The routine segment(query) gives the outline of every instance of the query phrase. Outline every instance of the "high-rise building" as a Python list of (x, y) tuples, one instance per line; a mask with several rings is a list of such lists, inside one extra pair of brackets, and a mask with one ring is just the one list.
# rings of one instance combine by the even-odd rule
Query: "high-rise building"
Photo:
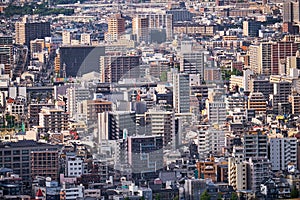
[(228, 179), (229, 185), (234, 186), (232, 187), (236, 190), (247, 190), (249, 186), (248, 181), (248, 171), (249, 171), (247, 162), (244, 161), (243, 152), (243, 148), (235, 147), (233, 150), (233, 152), (232, 157), (229, 158), (228, 163)]
[(150, 30), (165, 29), (166, 33), (166, 37), (168, 40), (172, 39), (173, 35), (173, 18), (172, 14), (158, 13), (148, 13), (146, 14), (139, 14), (138, 17), (141, 18), (148, 18), (149, 26), (149, 28)]
[(270, 167), (271, 167), (269, 160), (265, 157), (251, 157), (249, 160), (249, 171), (250, 173), (248, 178), (249, 180), (250, 185), (250, 189), (254, 192), (260, 192), (260, 190), (261, 184), (263, 180), (270, 177), (270, 173), (271, 171)]
[(86, 33), (82, 33), (80, 36), (80, 44), (85, 45), (90, 45), (91, 43), (91, 41), (90, 34)]
[(155, 178), (155, 173), (159, 172), (158, 171), (163, 169), (163, 140), (162, 136), (156, 135), (152, 135), (154, 136), (132, 136), (128, 137), (128, 162), (131, 166), (133, 175), (141, 178), (145, 176), (145, 174), (153, 174)]
[(271, 74), (276, 75), (277, 73), (278, 75), (280, 71), (286, 71), (284, 70), (280, 70), (280, 61), (282, 60), (286, 60), (288, 56), (289, 57), (292, 56), (296, 56), (298, 50), (300, 46), (300, 43), (292, 42), (287, 42), (283, 41), (281, 42), (277, 42), (272, 45), (272, 57), (271, 70)]
[(119, 81), (124, 78), (138, 78), (139, 76), (140, 56), (131, 56), (117, 55), (109, 56), (111, 55), (107, 55), (105, 56), (101, 56), (100, 59), (100, 82), (105, 83), (115, 83)]
[(189, 52), (185, 51), (180, 53), (180, 72), (186, 73), (189, 74), (200, 74), (201, 81), (202, 80), (204, 80), (204, 75), (205, 59), (205, 52), (201, 51), (195, 51), (193, 50)]
[(50, 31), (50, 22), (28, 22), (28, 21), (25, 16), (22, 22), (16, 22), (15, 26), (16, 30), (16, 44), (27, 45), (29, 48), (30, 42), (31, 40), (38, 39), (44, 39), (45, 37), (49, 37), (51, 36)]
[(8, 36), (0, 36), (0, 64), (4, 64), (4, 69), (0, 69), (2, 70), (0, 73), (1, 74), (7, 74), (12, 75), (12, 66), (14, 61), (13, 56), (13, 44), (12, 37)]
[(108, 19), (108, 31), (109, 32), (105, 33), (105, 40), (108, 41), (114, 41), (119, 39), (121, 35), (125, 33), (125, 20), (122, 16), (121, 14), (116, 14), (112, 16)]
[(243, 138), (244, 158), (245, 160), (249, 160), (251, 158), (267, 158), (268, 154), (268, 139), (267, 135), (258, 130), (259, 131), (250, 131), (244, 134)]
[(64, 130), (68, 130), (69, 126), (69, 114), (65, 112), (62, 108), (56, 108), (44, 107), (41, 110), (40, 114), (39, 112), (39, 128), (46, 132), (51, 131), (49, 132), (59, 133)]
[(173, 106), (175, 110), (176, 113), (189, 113), (190, 111), (190, 86), (189, 75), (184, 73), (174, 73), (173, 76)]
[(67, 107), (67, 111), (69, 114), (71, 118), (75, 116), (76, 113), (78, 113), (78, 109), (77, 108), (78, 104), (82, 102), (83, 100), (87, 100), (91, 99), (91, 95), (89, 89), (87, 88), (80, 88), (79, 86), (75, 86), (67, 89), (66, 93), (67, 101), (66, 105)]
[(266, 110), (267, 104), (266, 100), (264, 96), (261, 92), (253, 92), (255, 93), (251, 93), (248, 100), (248, 109), (252, 109), (255, 110), (255, 114), (258, 115), (264, 115), (266, 114)]
[(281, 170), (284, 171), (288, 169), (288, 165), (292, 165), (297, 166), (297, 138), (293, 137), (283, 137), (281, 134), (280, 136), (275, 138), (275, 137), (270, 138), (270, 158), (271, 166), (272, 170), (277, 171)]
[(132, 34), (136, 36), (136, 38), (137, 42), (141, 42), (143, 41), (147, 43), (149, 42), (149, 19), (146, 17), (141, 17), (137, 16), (132, 19)]
[(116, 140), (128, 137), (129, 136), (135, 136), (136, 134), (136, 119), (135, 112), (129, 111), (115, 111), (113, 112), (107, 112), (108, 116), (106, 125), (108, 128), (108, 139), (111, 140)]
[(300, 96), (297, 92), (293, 91), (291, 95), (289, 97), (289, 101), (291, 104), (291, 106), (292, 114), (299, 115), (300, 115)]
[(175, 139), (175, 117), (174, 112), (169, 111), (165, 111), (153, 110), (150, 109), (149, 111), (145, 113), (145, 121), (146, 121), (145, 125), (145, 129), (150, 131), (146, 133), (151, 133), (151, 135), (158, 135), (162, 136), (163, 140), (163, 143), (164, 147), (175, 149), (176, 142)]
[(283, 22), (292, 22), (299, 23), (300, 21), (300, 8), (299, 1), (287, 1), (283, 3)]
[(92, 124), (96, 123), (97, 119), (98, 113), (108, 112), (112, 110), (112, 102), (103, 100), (96, 99), (98, 100), (83, 100), (79, 103), (77, 105), (78, 107), (77, 112), (79, 115), (83, 115), (82, 119), (86, 119), (85, 120), (87, 124)]
[(71, 35), (70, 31), (64, 30), (62, 32), (62, 44), (65, 45), (70, 45), (71, 43)]
[(261, 27), (261, 22), (257, 21), (249, 20), (247, 21), (243, 21), (243, 35), (246, 36), (253, 37), (257, 37), (259, 32), (259, 30)]

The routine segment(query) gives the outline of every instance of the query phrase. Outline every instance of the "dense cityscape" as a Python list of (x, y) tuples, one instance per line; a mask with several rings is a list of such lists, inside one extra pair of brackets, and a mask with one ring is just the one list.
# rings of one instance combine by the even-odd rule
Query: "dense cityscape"
[(298, 199), (300, 187), (300, 2), (296, 0), (277, 1), (213, 0), (168, 1), (164, 0), (77, 0), (23, 0), (17, 1), (1, 0), (0, 5), (0, 199), (29, 200), (222, 200)]

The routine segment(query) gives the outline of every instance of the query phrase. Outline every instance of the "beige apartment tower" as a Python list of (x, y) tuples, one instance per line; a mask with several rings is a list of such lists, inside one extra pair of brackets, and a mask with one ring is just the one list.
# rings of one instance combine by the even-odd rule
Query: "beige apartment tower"
[(122, 16), (121, 14), (116, 14), (114, 15), (108, 19), (108, 31), (105, 35), (105, 40), (108, 41), (114, 41), (119, 39), (122, 34), (124, 34), (125, 30), (125, 20)]

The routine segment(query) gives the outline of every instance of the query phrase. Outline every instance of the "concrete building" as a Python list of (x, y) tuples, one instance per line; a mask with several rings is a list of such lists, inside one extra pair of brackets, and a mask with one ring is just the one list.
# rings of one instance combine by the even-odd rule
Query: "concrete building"
[(132, 19), (132, 34), (136, 36), (136, 38), (137, 42), (141, 42), (144, 41), (146, 43), (150, 42), (149, 41), (149, 19), (146, 17), (141, 17), (137, 16)]
[(228, 179), (229, 185), (230, 185), (236, 190), (247, 190), (248, 188), (248, 178), (249, 168), (247, 162), (244, 161), (243, 150), (242, 148), (234, 148), (232, 158), (231, 156), (228, 160)]
[(100, 59), (100, 82), (105, 83), (115, 83), (125, 78), (139, 78), (139, 67), (141, 63), (140, 62), (140, 56), (133, 56), (115, 55), (109, 56), (111, 55), (107, 55), (105, 56), (101, 56)]
[(108, 41), (112, 42), (117, 40), (120, 39), (120, 36), (125, 33), (125, 20), (122, 16), (121, 14), (116, 14), (112, 16), (108, 19), (108, 32), (105, 33), (105, 40)]
[(198, 149), (199, 157), (200, 159), (204, 159), (206, 158), (210, 155), (221, 156), (224, 154), (225, 142), (225, 131), (220, 128), (216, 128), (216, 127), (209, 128), (206, 126), (200, 126), (198, 130)]
[[(31, 163), (32, 157), (32, 152), (37, 151), (39, 152), (48, 151), (50, 152), (58, 150), (58, 146), (48, 144), (44, 143), (39, 143), (32, 140), (21, 140), (17, 142), (0, 143), (0, 154), (1, 156), (0, 163), (2, 167), (13, 169), (14, 173), (19, 174), (23, 181), (23, 185), (25, 189), (27, 187), (31, 187), (32, 179), (32, 161)], [(56, 171), (56, 168), (52, 169)]]
[(300, 96), (297, 92), (293, 91), (291, 95), (289, 97), (289, 101), (291, 104), (291, 106), (292, 114), (299, 115), (300, 115)]
[(270, 138), (270, 155), (271, 169), (275, 171), (283, 170), (281, 171), (283, 171), (288, 169), (288, 165), (292, 165), (297, 166), (297, 138), (293, 137), (290, 137), (286, 138), (281, 135), (281, 136), (275, 138), (275, 137)]
[(273, 43), (271, 42), (263, 42), (258, 45), (250, 45), (249, 49), (250, 63), (250, 69), (256, 74), (262, 74), (267, 76), (272, 74), (272, 47)]
[(80, 103), (78, 105), (78, 114), (81, 115), (80, 119), (84, 119), (84, 121), (88, 124), (92, 124), (96, 123), (98, 113), (102, 113), (112, 111), (112, 102), (98, 99), (99, 100), (84, 100)]
[(149, 26), (149, 30), (151, 30), (164, 29), (166, 33), (166, 38), (169, 40), (171, 40), (173, 36), (173, 18), (172, 14), (158, 13), (148, 13), (146, 14), (138, 14), (138, 17), (141, 18), (148, 18)]
[(42, 111), (39, 113), (39, 128), (45, 132), (47, 132), (49, 131), (53, 133), (59, 133), (64, 130), (68, 130), (69, 126), (69, 114), (64, 111), (63, 109), (59, 108), (54, 108), (44, 107), (40, 110)]
[(176, 113), (189, 113), (190, 111), (190, 100), (189, 95), (190, 97), (190, 81), (189, 76), (188, 74), (178, 73), (174, 73), (173, 76), (173, 106), (175, 110)]
[(290, 22), (299, 23), (300, 21), (300, 15), (299, 2), (297, 1), (288, 1), (283, 3), (283, 22)]
[(261, 22), (257, 21), (249, 20), (247, 21), (243, 21), (243, 35), (246, 36), (253, 37), (257, 37), (259, 33), (259, 29), (261, 29)]
[(273, 84), (271, 83), (270, 82), (268, 78), (254, 78), (254, 77), (250, 80), (249, 85), (249, 90), (251, 93), (260, 92), (261, 92), (266, 100), (269, 99), (269, 95), (272, 94), (273, 94), (274, 89), (273, 88)]
[(90, 34), (86, 33), (82, 33), (80, 36), (80, 44), (83, 45), (91, 45), (91, 41)]
[(16, 44), (27, 45), (29, 48), (30, 42), (30, 41), (38, 38), (39, 39), (43, 39), (46, 37), (50, 37), (50, 22), (28, 22), (28, 20), (25, 15), (22, 22), (16, 22), (15, 26), (16, 32)]
[(71, 32), (66, 30), (63, 30), (62, 33), (62, 44), (65, 45), (70, 45), (71, 43)]
[(180, 72), (190, 74), (200, 74), (201, 81), (202, 80), (204, 80), (204, 76), (205, 58), (205, 53), (201, 51), (192, 51), (188, 52), (185, 48), (184, 51), (179, 53), (180, 65)]
[(249, 131), (243, 135), (243, 139), (244, 157), (245, 160), (249, 160), (251, 158), (267, 158), (268, 154), (268, 139), (267, 135), (258, 130), (259, 131)]
[(44, 150), (42, 151), (31, 151), (31, 176), (33, 181), (37, 176), (50, 177), (51, 177), (51, 180), (59, 181), (59, 165), (58, 161), (59, 157), (58, 151), (54, 151)]
[[(175, 139), (175, 116), (174, 112), (168, 111), (153, 110), (149, 110), (149, 111), (145, 113), (145, 122), (146, 120), (145, 126), (146, 130), (150, 131), (151, 135), (158, 135), (162, 136), (163, 140), (163, 144), (165, 148), (170, 148), (175, 149), (176, 145)], [(148, 133), (150, 132), (145, 132)]]
[(82, 158), (77, 157), (75, 156), (73, 157), (67, 156), (66, 163), (65, 173), (66, 177), (80, 177), (83, 173), (84, 169), (83, 162)]
[(250, 189), (254, 192), (260, 192), (260, 187), (263, 180), (270, 177), (270, 166), (271, 166), (269, 161), (267, 158), (257, 157), (251, 157), (249, 160), (249, 164), (250, 174), (249, 179), (250, 185)]
[(213, 158), (212, 156), (208, 158), (205, 158), (205, 160), (200, 160), (200, 161), (196, 163), (196, 167), (198, 171), (198, 178), (201, 179), (211, 179), (213, 182), (216, 181), (216, 168), (214, 156)]
[(78, 86), (74, 86), (74, 87), (67, 88), (66, 94), (67, 100), (66, 104), (67, 110), (68, 114), (69, 112), (70, 118), (76, 117), (75, 116), (77, 112), (78, 114), (78, 104), (82, 102), (83, 100), (87, 100), (91, 99), (91, 95), (89, 89)]
[(128, 162), (131, 166), (132, 168), (132, 172), (134, 176), (141, 177), (145, 176), (145, 174), (154, 174), (163, 169), (163, 137), (159, 135), (154, 135), (152, 136), (132, 136), (128, 137)]
[(106, 124), (103, 124), (108, 127), (108, 139), (111, 140), (116, 140), (128, 137), (128, 136), (132, 136), (136, 135), (136, 119), (135, 112), (129, 111), (116, 111), (112, 112), (108, 112), (108, 120)]
[(266, 114), (266, 110), (267, 104), (266, 100), (264, 96), (261, 92), (253, 92), (255, 93), (251, 93), (248, 100), (248, 109), (254, 109), (256, 115), (264, 115)]

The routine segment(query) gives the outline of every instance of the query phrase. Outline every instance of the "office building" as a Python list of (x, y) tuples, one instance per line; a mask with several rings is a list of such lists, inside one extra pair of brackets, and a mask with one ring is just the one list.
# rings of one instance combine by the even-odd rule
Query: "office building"
[(144, 174), (154, 174), (151, 176), (155, 177), (155, 175), (158, 171), (163, 169), (163, 140), (162, 136), (156, 135), (152, 135), (154, 136), (132, 136), (128, 137), (128, 162), (131, 166), (133, 175), (141, 178), (147, 176)]
[(58, 177), (59, 171), (59, 165), (58, 161), (59, 157), (58, 151), (54, 151), (45, 150), (41, 151), (31, 151), (31, 176), (33, 181), (37, 176), (48, 177), (52, 178), (50, 179), (56, 181), (60, 180), (59, 179), (59, 175)]
[(16, 32), (16, 44), (24, 45), (24, 44), (28, 46), (29, 48), (30, 42), (31, 40), (38, 39), (44, 39), (45, 37), (49, 37), (51, 36), (50, 31), (50, 22), (29, 22), (25, 16), (22, 22), (16, 22), (15, 26)]
[(105, 33), (105, 40), (110, 42), (115, 41), (119, 39), (121, 35), (125, 33), (125, 20), (122, 16), (121, 14), (116, 14), (112, 16), (108, 19), (108, 32)]
[(40, 152), (41, 151), (56, 151), (58, 150), (58, 146), (56, 146), (44, 143), (39, 143), (32, 140), (21, 140), (17, 142), (1, 143), (0, 144), (0, 163), (2, 167), (13, 169), (14, 173), (19, 174), (23, 181), (24, 187), (31, 187), (32, 179), (32, 161), (31, 163), (32, 157), (32, 152), (36, 151)]
[(138, 78), (139, 76), (140, 56), (129, 56), (117, 55), (109, 56), (111, 55), (107, 55), (105, 56), (101, 56), (100, 59), (100, 82), (105, 83), (116, 83), (121, 80), (125, 78)]
[(193, 15), (194, 17), (193, 13), (192, 13), (186, 9), (170, 9), (172, 10), (168, 10), (167, 9), (166, 14), (171, 14), (173, 17), (173, 23), (181, 22), (185, 22), (192, 21)]
[(277, 171), (281, 170), (284, 171), (288, 169), (288, 165), (292, 165), (297, 166), (297, 138), (293, 137), (288, 137), (286, 138), (281, 135), (279, 136), (270, 138), (270, 156), (271, 168), (273, 171)]
[(190, 111), (190, 81), (189, 76), (188, 74), (178, 73), (174, 73), (173, 76), (173, 106), (175, 110), (176, 113), (189, 113)]

